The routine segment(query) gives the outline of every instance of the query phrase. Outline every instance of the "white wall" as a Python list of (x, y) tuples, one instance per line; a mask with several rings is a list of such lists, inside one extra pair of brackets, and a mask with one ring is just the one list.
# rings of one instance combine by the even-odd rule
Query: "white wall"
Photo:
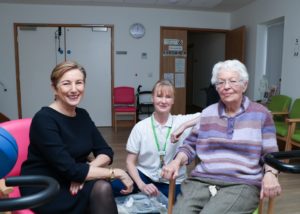
[(258, 99), (259, 97), (259, 83), (263, 70), (263, 66), (261, 62), (261, 51), (257, 36), (259, 33), (259, 25), (266, 23), (277, 18), (284, 17), (283, 53), (282, 66), (282, 72), (281, 93), (291, 96), (294, 99), (300, 97), (300, 88), (299, 84), (300, 74), (300, 57), (294, 57), (293, 54), (295, 39), (300, 37), (300, 15), (299, 11), (300, 7), (300, 0), (258, 0), (253, 3), (233, 13), (231, 19), (232, 28), (242, 25), (247, 25), (246, 60), (246, 65), (250, 74), (250, 84), (248, 90), (249, 96)]
[[(13, 23), (57, 23), (88, 24), (112, 24), (115, 28), (114, 46), (116, 51), (127, 51), (127, 55), (114, 55), (115, 59), (115, 85), (130, 85), (136, 88), (139, 84), (143, 85), (143, 90), (152, 89), (153, 84), (159, 79), (160, 43), (160, 26), (169, 26), (221, 29), (230, 29), (230, 14), (226, 13), (201, 12), (193, 11), (172, 10), (158, 9), (140, 9), (136, 8), (114, 7), (60, 6), (34, 5), (0, 4), (0, 66), (0, 81), (4, 83), (7, 88), (7, 93), (0, 88), (0, 111), (12, 119), (18, 118), (15, 73), (15, 56), (13, 36)], [(146, 34), (144, 38), (136, 40), (130, 37), (129, 32), (129, 26), (135, 22), (139, 22), (143, 23), (146, 29)], [(141, 52), (147, 52), (147, 59), (141, 59)]]
[[(294, 99), (300, 96), (300, 90), (297, 88), (300, 77), (300, 57), (294, 57), (293, 54), (295, 39), (300, 37), (300, 15), (299, 11), (300, 5), (300, 0), (258, 0), (253, 3), (231, 14), (223, 13), (154, 9), (143, 9), (133, 8), (64, 6), (30, 5), (0, 4), (0, 66), (0, 82), (4, 83), (7, 89), (5, 93), (0, 84), (0, 111), (12, 119), (17, 118), (17, 103), (15, 77), (15, 61), (13, 37), (13, 22), (31, 23), (51, 23), (102, 24), (113, 24), (115, 27), (115, 35), (114, 39), (115, 51), (124, 50), (129, 53), (126, 55), (115, 55), (115, 85), (131, 85), (135, 87), (141, 83), (143, 86), (143, 90), (151, 89), (153, 84), (159, 77), (159, 52), (160, 26), (174, 26), (183, 27), (232, 29), (242, 25), (247, 26), (246, 45), (246, 63), (250, 76), (250, 84), (247, 92), (251, 99), (259, 99), (259, 81), (262, 75), (264, 65), (261, 59), (262, 50), (260, 49), (259, 36), (260, 25), (280, 17), (284, 17), (284, 34), (282, 68), (282, 76), (281, 93), (291, 96)], [(140, 22), (144, 24), (146, 28), (146, 36), (139, 40), (132, 39), (129, 35), (128, 28), (134, 22)], [(141, 52), (147, 52), (148, 59), (141, 59)]]

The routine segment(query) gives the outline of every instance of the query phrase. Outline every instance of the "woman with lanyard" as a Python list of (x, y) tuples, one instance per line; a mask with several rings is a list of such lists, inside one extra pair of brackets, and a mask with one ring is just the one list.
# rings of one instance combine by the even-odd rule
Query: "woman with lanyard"
[[(191, 126), (195, 125), (200, 117), (200, 113), (198, 113), (187, 115), (171, 115), (170, 112), (174, 103), (175, 95), (175, 90), (173, 85), (168, 80), (161, 80), (156, 83), (152, 91), (152, 98), (155, 111), (151, 116), (137, 123), (131, 132), (127, 144), (126, 149), (128, 153), (126, 161), (126, 165), (129, 173), (135, 183), (133, 194), (140, 191), (151, 196), (157, 196), (159, 192), (161, 192), (168, 197), (169, 181), (161, 178), (161, 170), (163, 165), (167, 164), (173, 159), (177, 149), (182, 143), (184, 136), (186, 136), (191, 129), (187, 130), (187, 133), (183, 134), (179, 141), (176, 143), (171, 143), (170, 138), (171, 133), (184, 123), (190, 121), (188, 125)], [(186, 175), (186, 168), (185, 166), (180, 169), (179, 177), (176, 180), (176, 196), (180, 191), (180, 184), (184, 179)], [(116, 184), (116, 182), (112, 184), (116, 196), (123, 187), (121, 183)]]

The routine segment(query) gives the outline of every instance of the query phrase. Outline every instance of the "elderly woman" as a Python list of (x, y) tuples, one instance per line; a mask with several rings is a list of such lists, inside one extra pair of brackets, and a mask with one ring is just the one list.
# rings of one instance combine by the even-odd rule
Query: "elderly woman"
[(183, 182), (181, 188), (182, 192), (178, 197), (174, 209), (174, 213), (209, 213), (213, 214), (230, 213), (252, 213), (257, 207), (259, 202), (259, 198), (266, 197), (274, 197), (280, 194), (281, 190), (277, 177), (278, 171), (267, 165), (262, 165), (260, 161), (262, 156), (270, 152), (278, 151), (275, 133), (275, 129), (271, 114), (265, 107), (257, 103), (250, 101), (249, 98), (243, 95), (247, 88), (248, 82), (248, 74), (245, 66), (239, 60), (228, 60), (216, 64), (213, 69), (211, 83), (215, 85), (217, 91), (220, 96), (220, 102), (209, 106), (203, 110), (197, 130), (194, 129), (191, 133), (185, 140), (182, 146), (178, 149), (176, 157), (172, 162), (163, 168), (162, 176), (166, 178), (176, 178), (179, 168), (184, 165), (191, 163), (196, 156), (200, 157), (201, 161), (192, 172), (190, 177)]

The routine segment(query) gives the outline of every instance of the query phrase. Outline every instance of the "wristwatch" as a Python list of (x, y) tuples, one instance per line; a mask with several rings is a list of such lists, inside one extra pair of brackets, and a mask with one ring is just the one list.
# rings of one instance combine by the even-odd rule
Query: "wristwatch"
[(265, 174), (269, 172), (275, 176), (277, 179), (278, 177), (279, 172), (275, 172), (269, 169), (270, 170), (266, 170), (265, 173)]

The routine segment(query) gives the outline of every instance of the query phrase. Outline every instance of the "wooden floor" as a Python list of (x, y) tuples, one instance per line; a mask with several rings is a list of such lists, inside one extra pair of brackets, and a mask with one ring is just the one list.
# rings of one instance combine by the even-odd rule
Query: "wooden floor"
[[(283, 190), (281, 195), (275, 199), (275, 214), (300, 214), (300, 174), (293, 174), (281, 173), (279, 179)], [(131, 128), (118, 128), (118, 132), (116, 134), (113, 129), (109, 127), (107, 128), (98, 128), (107, 142), (113, 149), (115, 153), (113, 167), (117, 167), (125, 169), (126, 149), (126, 145), (127, 139), (130, 133)]]

